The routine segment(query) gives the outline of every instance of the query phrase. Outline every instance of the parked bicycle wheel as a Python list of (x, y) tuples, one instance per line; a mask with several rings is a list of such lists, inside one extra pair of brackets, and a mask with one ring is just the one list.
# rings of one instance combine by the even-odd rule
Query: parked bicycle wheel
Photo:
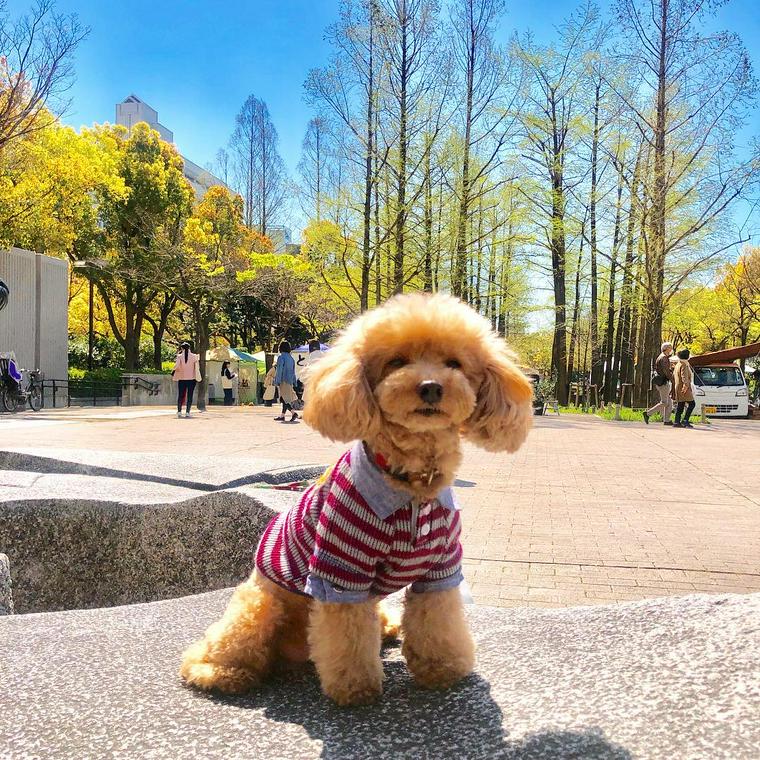
[(15, 412), (16, 410), (15, 403), (14, 399), (5, 387), (1, 387), (0, 390), (0, 409), (6, 412)]
[(36, 412), (40, 410), (42, 405), (42, 395), (41, 390), (38, 386), (33, 386), (29, 388), (28, 394), (28, 398), (29, 404), (32, 410)]

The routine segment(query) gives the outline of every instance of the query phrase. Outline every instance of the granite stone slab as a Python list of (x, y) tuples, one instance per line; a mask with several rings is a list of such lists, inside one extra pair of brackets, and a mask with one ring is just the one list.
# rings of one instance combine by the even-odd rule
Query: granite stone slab
[(13, 614), (14, 610), (14, 606), (13, 602), (10, 569), (10, 564), (7, 555), (0, 553), (0, 616)]
[(448, 692), (426, 692), (414, 686), (396, 646), (385, 651), (385, 694), (375, 706), (339, 709), (322, 697), (311, 668), (280, 675), (259, 691), (238, 699), (203, 695), (183, 687), (176, 676), (180, 653), (224, 609), (229, 590), (168, 601), (109, 609), (11, 616), (0, 619), (4, 708), (0, 712), (0, 733), (4, 758), (201, 758), (238, 759), (423, 760), (430, 759), (610, 760), (755, 759), (760, 755), (760, 595), (671, 597), (617, 606), (549, 610), (470, 607), (467, 611), (479, 649), (475, 674)]
[(270, 492), (251, 489), (206, 493), (175, 501), (137, 504), (123, 501), (95, 499), (91, 497), (101, 479), (90, 478), (90, 495), (78, 488), (56, 498), (50, 496), (16, 501), (0, 502), (0, 546), (10, 557), (16, 610), (20, 613), (110, 606), (162, 599), (227, 587), (244, 579), (250, 574), (256, 542), (275, 511), (267, 503), (280, 503)]
[[(155, 455), (74, 450), (50, 458), (30, 451), (0, 451), (0, 550), (9, 554), (17, 613), (109, 606), (162, 599), (226, 587), (245, 578), (250, 572), (253, 553), (264, 527), (275, 512), (291, 507), (299, 494), (272, 490), (270, 486), (317, 477), (324, 469), (320, 464), (283, 468), (265, 460), (240, 460), (224, 463), (222, 458), (194, 458), (192, 467), (181, 469), (179, 460)], [(210, 479), (206, 469), (215, 471)]]

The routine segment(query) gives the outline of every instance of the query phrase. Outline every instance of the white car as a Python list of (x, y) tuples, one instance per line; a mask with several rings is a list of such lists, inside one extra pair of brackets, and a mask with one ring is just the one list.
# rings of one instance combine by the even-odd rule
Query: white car
[(706, 366), (694, 367), (694, 394), (696, 405), (694, 414), (700, 414), (703, 406), (708, 416), (723, 417), (749, 417), (749, 402), (747, 382), (739, 366), (733, 363), (716, 363)]

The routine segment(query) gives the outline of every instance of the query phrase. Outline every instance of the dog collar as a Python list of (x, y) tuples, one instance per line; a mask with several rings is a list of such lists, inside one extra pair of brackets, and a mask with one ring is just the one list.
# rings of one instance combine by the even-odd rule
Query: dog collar
[(417, 472), (411, 473), (398, 469), (392, 470), (386, 458), (382, 453), (374, 453), (374, 462), (381, 470), (396, 480), (405, 483), (412, 485), (420, 484), (428, 487), (438, 475), (442, 474), (439, 470), (435, 469), (425, 472)]

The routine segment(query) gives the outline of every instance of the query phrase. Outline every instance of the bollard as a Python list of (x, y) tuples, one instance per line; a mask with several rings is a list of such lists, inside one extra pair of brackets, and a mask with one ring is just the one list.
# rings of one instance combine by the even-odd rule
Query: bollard
[(702, 404), (700, 408), (701, 410), (701, 423), (704, 424), (708, 424), (706, 409), (704, 404)]
[(614, 420), (617, 421), (621, 421), (621, 403), (620, 405), (619, 403), (615, 405), (615, 409)]

